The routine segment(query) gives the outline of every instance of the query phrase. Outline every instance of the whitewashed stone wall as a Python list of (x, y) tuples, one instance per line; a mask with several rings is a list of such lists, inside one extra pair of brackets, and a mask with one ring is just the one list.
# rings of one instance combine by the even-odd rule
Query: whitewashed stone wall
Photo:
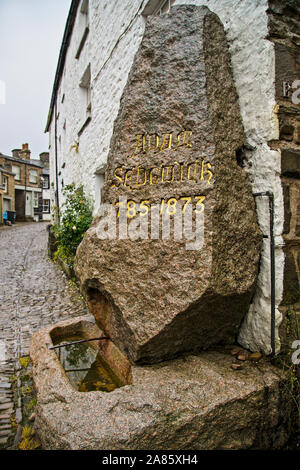
[[(99, 202), (99, 189), (101, 177), (94, 175), (106, 162), (114, 121), (117, 115), (121, 96), (136, 52), (143, 36), (145, 20), (140, 14), (147, 2), (139, 0), (122, 0), (108, 1), (89, 0), (89, 36), (78, 60), (74, 58), (82, 35), (79, 11), (66, 58), (65, 69), (58, 94), (57, 106), (59, 115), (57, 128), (59, 183), (63, 180), (65, 185), (72, 182), (83, 183), (88, 194), (96, 200), (95, 209)], [(284, 256), (281, 248), (283, 224), (283, 199), (280, 178), (280, 152), (270, 150), (267, 142), (279, 136), (275, 99), (275, 57), (273, 44), (267, 40), (267, 0), (193, 0), (177, 0), (175, 4), (187, 4), (206, 5), (219, 16), (225, 28), (232, 58), (233, 73), (239, 98), (242, 117), (248, 146), (246, 168), (253, 186), (253, 192), (272, 190), (275, 196), (276, 272), (276, 306), (280, 303), (282, 297)], [(271, 352), (270, 262), (269, 240), (264, 238), (258, 286), (248, 314), (240, 330), (239, 342), (254, 351), (260, 350), (267, 354)], [(83, 123), (84, 115), (81, 104), (79, 82), (89, 63), (91, 64), (92, 102), (92, 119), (79, 138), (78, 132)], [(264, 234), (269, 234), (268, 198), (259, 198), (257, 202), (259, 223)], [(50, 134), (51, 181), (55, 181), (54, 144), (54, 121), (52, 120)], [(278, 327), (281, 321), (281, 314), (276, 307), (276, 327), (277, 349), (279, 349)]]

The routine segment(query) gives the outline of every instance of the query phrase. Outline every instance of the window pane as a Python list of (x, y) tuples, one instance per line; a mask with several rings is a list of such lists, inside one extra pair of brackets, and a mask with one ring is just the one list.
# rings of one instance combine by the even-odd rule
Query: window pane
[(49, 178), (48, 176), (44, 176), (43, 187), (45, 189), (49, 189)]
[(35, 170), (30, 170), (30, 182), (33, 183), (37, 183), (37, 171)]
[(38, 208), (39, 207), (39, 203), (38, 198), (39, 198), (39, 194), (38, 192), (34, 192), (34, 208)]
[(43, 202), (43, 212), (46, 213), (50, 213), (50, 200), (48, 199), (44, 199)]
[(13, 165), (12, 167), (12, 171), (15, 175), (15, 180), (20, 180), (20, 167), (18, 166)]

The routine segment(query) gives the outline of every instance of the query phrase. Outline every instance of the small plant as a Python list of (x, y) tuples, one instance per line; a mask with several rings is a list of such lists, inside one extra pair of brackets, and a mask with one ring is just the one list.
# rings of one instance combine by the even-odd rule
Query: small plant
[(79, 142), (77, 141), (75, 141), (73, 145), (70, 147), (70, 151), (73, 149), (75, 149), (75, 152), (78, 153), (79, 149)]
[(25, 356), (23, 357), (19, 357), (19, 362), (22, 368), (27, 369), (29, 365), (30, 361), (30, 360), (29, 356)]
[(20, 380), (22, 384), (29, 381), (30, 380), (30, 376), (27, 374), (22, 376), (21, 375)]
[(32, 411), (35, 408), (37, 401), (35, 397), (33, 398), (25, 405), (25, 409), (26, 413), (28, 413)]
[(17, 423), (15, 413), (14, 414), (10, 416), (10, 420), (11, 426), (12, 428), (16, 428), (17, 427)]
[(85, 196), (82, 184), (76, 188), (75, 184), (70, 184), (64, 188), (63, 193), (66, 199), (62, 207), (62, 215), (60, 223), (54, 224), (54, 232), (56, 237), (58, 248), (54, 256), (54, 261), (58, 257), (64, 260), (68, 265), (72, 267), (77, 248), (84, 236), (92, 221), (92, 202)]
[(32, 391), (33, 391), (31, 387), (27, 386), (22, 386), (20, 390), (21, 390), (21, 394), (24, 395), (26, 395), (32, 393)]
[(33, 450), (39, 447), (40, 447), (40, 443), (35, 439), (34, 438), (34, 432), (30, 426), (26, 425), (22, 428), (21, 441), (19, 444), (19, 449), (22, 450)]
[(22, 430), (22, 439), (24, 439), (33, 437), (34, 433), (30, 426), (26, 425), (25, 425)]

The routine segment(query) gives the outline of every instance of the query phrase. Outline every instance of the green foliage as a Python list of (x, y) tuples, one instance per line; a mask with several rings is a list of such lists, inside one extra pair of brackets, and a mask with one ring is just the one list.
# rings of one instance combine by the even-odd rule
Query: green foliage
[(24, 395), (31, 394), (33, 391), (31, 387), (29, 386), (22, 386), (20, 389), (22, 395)]
[(35, 408), (37, 401), (36, 397), (32, 398), (25, 406), (25, 410), (27, 414), (28, 413), (30, 412)]
[(54, 231), (57, 241), (58, 248), (54, 256), (54, 259), (59, 257), (72, 266), (78, 245), (79, 245), (83, 238), (85, 233), (90, 226), (92, 221), (92, 202), (85, 196), (82, 184), (76, 188), (75, 184), (70, 184), (65, 187), (63, 191), (65, 198), (65, 202), (62, 206), (62, 214), (60, 223), (54, 224)]
[(27, 368), (30, 362), (30, 360), (29, 356), (25, 356), (23, 357), (19, 357), (19, 362), (22, 368), (28, 369)]
[(20, 450), (32, 450), (36, 449), (40, 447), (40, 443), (35, 439), (34, 438), (34, 432), (30, 426), (26, 425), (22, 428), (21, 441), (18, 446)]

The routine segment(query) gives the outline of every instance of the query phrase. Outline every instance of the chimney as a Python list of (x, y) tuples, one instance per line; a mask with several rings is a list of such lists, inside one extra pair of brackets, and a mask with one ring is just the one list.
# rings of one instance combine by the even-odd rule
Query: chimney
[(22, 149), (19, 154), (19, 158), (26, 159), (26, 160), (30, 160), (31, 151), (30, 151), (28, 147), (28, 143), (24, 143), (22, 146)]
[(40, 156), (40, 160), (43, 164), (45, 167), (49, 167), (49, 152), (43, 152), (38, 156)]
[(19, 155), (21, 151), (21, 149), (13, 149), (12, 152), (12, 156), (15, 158), (20, 158)]

